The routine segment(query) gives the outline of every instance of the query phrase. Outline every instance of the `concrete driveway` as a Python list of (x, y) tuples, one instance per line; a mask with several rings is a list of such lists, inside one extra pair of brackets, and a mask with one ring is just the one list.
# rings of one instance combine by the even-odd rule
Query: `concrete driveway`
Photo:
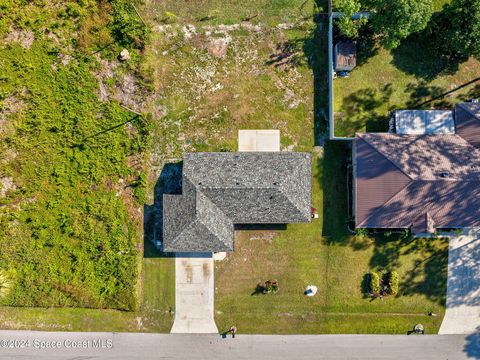
[(183, 253), (177, 253), (175, 261), (175, 318), (171, 333), (219, 333), (214, 320), (213, 316), (214, 302), (214, 262), (212, 253), (199, 254)]
[(441, 334), (467, 334), (474, 333), (477, 328), (480, 328), (480, 229), (466, 229), (461, 236), (453, 237), (449, 241), (448, 272), (446, 313), (439, 332)]

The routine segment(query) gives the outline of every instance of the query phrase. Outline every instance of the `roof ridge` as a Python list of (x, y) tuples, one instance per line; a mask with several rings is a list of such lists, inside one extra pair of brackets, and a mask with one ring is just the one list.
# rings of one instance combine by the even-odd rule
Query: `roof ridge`
[(467, 103), (464, 102), (462, 103), (456, 104), (459, 106), (465, 111), (469, 113), (471, 115), (476, 119), (480, 121), (480, 118), (467, 107), (463, 106), (463, 105)]
[(412, 181), (416, 180), (413, 178), (407, 173), (399, 165), (396, 161), (394, 161), (388, 157), (383, 153), (380, 151), (371, 143), (363, 137), (360, 138), (371, 147), (379, 154), (383, 157), (393, 165), (406, 176)]
[(173, 241), (172, 241), (170, 246), (174, 246), (177, 242), (178, 240), (185, 231), (191, 228), (192, 228), (195, 223), (198, 223), (204, 227), (208, 233), (209, 234), (221, 243), (222, 245), (229, 246), (222, 241), (214, 234), (212, 232), (199, 218), (195, 218), (195, 220), (191, 222), (188, 226), (183, 229), (178, 236), (177, 235)]
[[(233, 227), (233, 223), (231, 219), (205, 194), (201, 191), (196, 189), (209, 203), (210, 204), (227, 219), (231, 226)], [(215, 233), (211, 231), (210, 227), (203, 220), (202, 222), (202, 218), (197, 217), (196, 217), (198, 221), (206, 227), (212, 235), (216, 237), (221, 243), (227, 246), (229, 245), (225, 243), (225, 242), (220, 239)], [(198, 207), (198, 197), (196, 197), (196, 210)], [(205, 219), (206, 219), (206, 217), (202, 217)]]
[[(295, 203), (288, 194), (287, 192), (283, 191), (284, 188), (284, 184), (288, 182), (286, 180), (285, 182), (281, 182), (279, 188), (281, 189), (280, 193), (284, 195), (289, 203), (293, 205), (293, 206), (297, 211), (300, 215), (304, 215), (303, 214), (298, 204)], [(286, 178), (288, 180), (289, 180), (294, 177), (293, 173), (289, 173)]]

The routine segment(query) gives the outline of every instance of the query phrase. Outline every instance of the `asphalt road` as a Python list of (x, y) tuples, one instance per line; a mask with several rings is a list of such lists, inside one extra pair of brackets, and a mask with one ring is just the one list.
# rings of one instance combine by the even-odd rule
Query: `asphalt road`
[(429, 360), (480, 359), (480, 332), (473, 335), (300, 335), (281, 336), (257, 335), (237, 335), (235, 339), (223, 337), (216, 335), (166, 334), (100, 333), (40, 332), (28, 331), (0, 331), (0, 359), (65, 359), (76, 360), (99, 359), (270, 359), (305, 359), (328, 360), (347, 359), (383, 360), (418, 359)]

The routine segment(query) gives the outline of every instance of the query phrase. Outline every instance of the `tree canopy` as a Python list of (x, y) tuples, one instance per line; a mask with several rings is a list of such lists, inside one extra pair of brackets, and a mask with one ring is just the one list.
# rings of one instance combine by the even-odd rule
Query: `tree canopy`
[(425, 29), (432, 15), (433, 9), (432, 0), (341, 0), (336, 6), (339, 11), (344, 12), (346, 16), (338, 20), (337, 24), (340, 30), (344, 35), (349, 36), (357, 34), (359, 25), (352, 20), (347, 20), (352, 14), (360, 9), (364, 9), (373, 13), (370, 22), (374, 32), (380, 36), (382, 44), (387, 48), (391, 49), (397, 47), (401, 40), (413, 33), (418, 32)]
[(358, 36), (359, 27), (366, 22), (366, 18), (352, 19), (353, 15), (361, 10), (361, 4), (356, 0), (337, 0), (337, 6), (344, 15), (337, 19), (337, 25), (343, 35), (352, 38), (357, 38)]
[(454, 0), (452, 3), (445, 7), (443, 11), (433, 20), (432, 32), (436, 38), (436, 46), (443, 55), (447, 55), (448, 57), (465, 58), (472, 56), (480, 59), (480, 0)]

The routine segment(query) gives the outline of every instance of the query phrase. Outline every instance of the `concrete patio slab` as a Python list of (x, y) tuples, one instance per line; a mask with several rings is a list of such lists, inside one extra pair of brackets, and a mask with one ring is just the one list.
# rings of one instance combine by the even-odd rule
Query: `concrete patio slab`
[(280, 151), (280, 130), (239, 130), (238, 135), (238, 151), (245, 152), (273, 152)]
[(466, 229), (462, 235), (451, 238), (449, 244), (449, 250), (447, 292), (446, 313), (438, 334), (469, 334), (474, 333), (480, 326), (480, 229)]
[(212, 253), (177, 253), (175, 261), (175, 319), (170, 333), (219, 333), (214, 320), (213, 314), (214, 304), (214, 262)]

